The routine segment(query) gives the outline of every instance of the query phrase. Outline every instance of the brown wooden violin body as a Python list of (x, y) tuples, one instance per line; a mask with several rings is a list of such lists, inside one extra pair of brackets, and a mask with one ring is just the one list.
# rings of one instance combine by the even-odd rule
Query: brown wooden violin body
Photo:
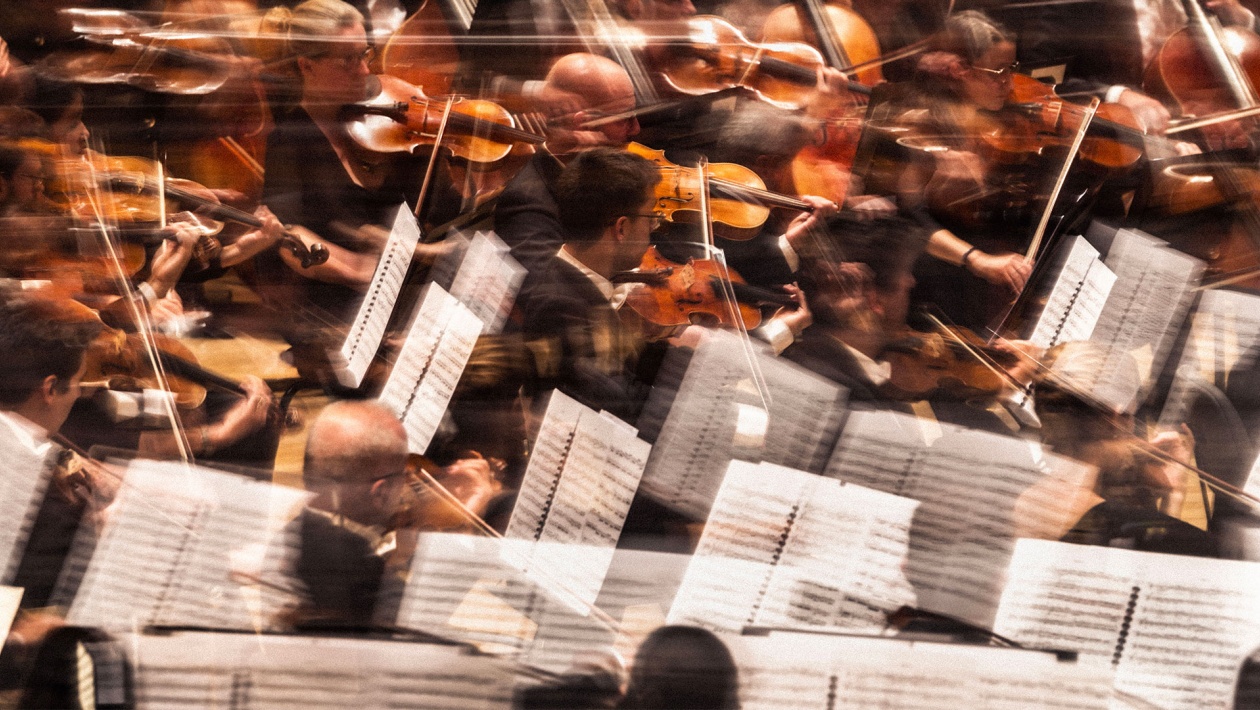
[[(1009, 381), (996, 367), (1014, 365), (1014, 356), (990, 347), (972, 332), (959, 328), (951, 328), (949, 333), (925, 333), (907, 329), (886, 347), (883, 357), (891, 366), (891, 377), (885, 389), (898, 399), (911, 400), (927, 399), (936, 396), (967, 400), (998, 395)], [(976, 353), (982, 353), (989, 361), (982, 360)]]
[[(727, 239), (746, 240), (756, 235), (764, 224), (773, 206), (809, 211), (809, 205), (795, 198), (768, 191), (760, 177), (750, 169), (734, 163), (711, 163), (706, 167), (711, 194), (711, 210), (715, 233)], [(701, 179), (699, 168), (682, 166), (669, 161), (661, 150), (655, 150), (633, 142), (626, 147), (628, 151), (652, 161), (660, 169), (661, 179), (656, 186), (656, 213), (670, 221), (697, 223), (701, 220)]]
[(429, 98), (421, 89), (395, 77), (379, 75), (380, 92), (369, 101), (345, 107), (347, 131), (357, 144), (375, 153), (413, 152), (422, 146), (434, 146), (442, 129), (442, 146), (471, 164), (490, 167), (508, 156), (516, 142), (541, 144), (546, 138), (516, 128), (514, 119), (506, 109), (490, 101), (455, 98), (445, 127), (442, 122), (446, 101)]
[(627, 297), (626, 304), (647, 321), (663, 327), (673, 327), (708, 322), (733, 327), (741, 325), (746, 329), (756, 328), (763, 320), (759, 305), (795, 306), (789, 297), (748, 286), (740, 276), (712, 259), (689, 259), (686, 264), (675, 263), (661, 256), (656, 247), (650, 247), (637, 270), (614, 275), (614, 283), (640, 283)]
[(672, 43), (657, 68), (663, 73), (665, 82), (675, 91), (689, 95), (701, 95), (736, 86), (747, 87), (765, 101), (785, 109), (800, 109), (814, 93), (817, 82), (817, 70), (824, 66), (823, 57), (811, 46), (798, 42), (753, 43), (730, 23), (718, 17), (700, 16), (687, 20), (685, 41)]

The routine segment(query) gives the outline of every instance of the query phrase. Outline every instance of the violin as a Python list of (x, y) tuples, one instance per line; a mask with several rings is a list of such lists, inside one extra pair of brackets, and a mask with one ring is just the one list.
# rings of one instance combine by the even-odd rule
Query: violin
[[(151, 177), (145, 174), (121, 171), (113, 171), (100, 177), (115, 191), (123, 190), (155, 200), (158, 194), (164, 192), (168, 202), (181, 205), (214, 220), (229, 221), (260, 229), (264, 223), (255, 215), (221, 203), (211, 191), (191, 181), (167, 178), (163, 186), (159, 186), (155, 176)], [(287, 230), (280, 235), (279, 246), (289, 251), (305, 269), (325, 263), (329, 257), (329, 251), (322, 243), (308, 245)]]
[(1017, 364), (1017, 357), (1011, 353), (993, 348), (971, 331), (951, 325), (940, 332), (926, 333), (907, 328), (892, 339), (881, 356), (891, 365), (891, 376), (885, 390), (899, 400), (917, 400), (940, 396), (963, 400), (996, 396), (1012, 381), (1004, 370)]
[(65, 81), (99, 84), (128, 84), (147, 91), (184, 95), (203, 95), (216, 91), (228, 81), (233, 72), (234, 52), (226, 39), (201, 32), (188, 32), (168, 27), (152, 27), (126, 12), (110, 10), (70, 9), (62, 12), (71, 19), (73, 31), (83, 36), (90, 46), (84, 50), (54, 52), (33, 66), (38, 73)]
[(744, 329), (756, 328), (762, 321), (761, 305), (795, 308), (796, 304), (789, 295), (748, 285), (739, 275), (713, 259), (688, 259), (687, 264), (678, 264), (664, 258), (654, 246), (648, 249), (638, 269), (614, 274), (610, 280), (614, 283), (636, 283), (641, 285), (628, 294), (626, 304), (647, 321), (662, 327), (684, 326), (706, 319), (733, 328), (742, 323)]
[[(1002, 153), (1040, 152), (1048, 145), (1069, 145), (1085, 114), (1085, 107), (1065, 100), (1056, 94), (1053, 87), (1025, 75), (1013, 74), (1011, 91), (1006, 108), (1026, 120), (985, 137), (987, 143)], [(1089, 130), (1080, 148), (1079, 156), (1094, 165), (1113, 170), (1128, 168), (1142, 158), (1145, 135), (1132, 111), (1119, 103), (1101, 103), (1090, 123)]]
[[(85, 356), (85, 374), (82, 381), (85, 389), (99, 388), (131, 392), (162, 389), (145, 350), (142, 338), (137, 334), (128, 334), (120, 330), (106, 328), (89, 347)], [(208, 391), (203, 385), (182, 376), (167, 376), (166, 381), (176, 406), (183, 410), (195, 409), (204, 403)], [(195, 362), (192, 352), (172, 337), (157, 334), (152, 335), (161, 351), (189, 362)]]
[[(687, 19), (686, 40), (667, 43), (669, 51), (659, 67), (667, 84), (677, 92), (690, 95), (701, 95), (737, 86), (749, 89), (764, 101), (788, 110), (801, 109), (816, 91), (818, 70), (825, 65), (822, 55), (813, 47), (800, 42), (753, 43), (727, 21), (717, 17), (700, 16)], [(851, 90), (869, 95), (869, 88), (850, 82)]]
[[(1186, 4), (1188, 25), (1171, 35), (1148, 66), (1143, 85), (1145, 92), (1171, 106), (1179, 116), (1222, 114), (1223, 123), (1254, 114), (1260, 103), (1256, 88), (1260, 79), (1260, 38), (1253, 32), (1237, 27), (1222, 27), (1215, 18), (1209, 17), (1197, 0), (1188, 0)], [(1203, 121), (1202, 126), (1214, 125)]]
[[(359, 146), (376, 153), (411, 152), (422, 146), (434, 145), (438, 137), (446, 102), (429, 98), (421, 89), (395, 77), (377, 75), (380, 91), (369, 101), (344, 106), (342, 110), (348, 133)], [(463, 99), (455, 99), (444, 129), (442, 143), (454, 155), (475, 165), (490, 166), (507, 157), (517, 142), (540, 146), (546, 137), (518, 129), (512, 116), (506, 109), (490, 101)]]
[[(712, 163), (707, 166), (705, 174), (712, 193), (712, 217), (715, 232), (720, 236), (734, 240), (746, 240), (756, 236), (768, 218), (771, 207), (781, 207), (805, 212), (813, 210), (810, 205), (798, 199), (767, 190), (761, 178), (751, 169), (732, 163)], [(657, 165), (662, 179), (656, 184), (656, 213), (670, 222), (698, 223), (701, 215), (701, 176), (698, 168), (681, 166), (666, 159), (663, 150), (654, 150), (632, 141), (627, 147), (627, 151), (645, 158)]]

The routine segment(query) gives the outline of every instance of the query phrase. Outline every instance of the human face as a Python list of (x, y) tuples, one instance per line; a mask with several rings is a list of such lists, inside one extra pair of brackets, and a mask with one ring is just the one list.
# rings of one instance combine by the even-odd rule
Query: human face
[(661, 220), (654, 212), (656, 202), (655, 189), (649, 188), (635, 213), (618, 217), (621, 238), (618, 251), (618, 270), (625, 270), (637, 266), (650, 245), (652, 232), (659, 225)]
[(88, 144), (89, 132), (82, 120), (83, 110), (83, 100), (81, 96), (76, 96), (67, 108), (64, 114), (49, 126), (49, 138), (61, 146), (64, 153), (70, 156), (79, 156), (86, 152)]
[(886, 330), (898, 330), (906, 325), (910, 303), (910, 294), (916, 283), (915, 277), (907, 270), (897, 275), (889, 289), (878, 291), (878, 299), (883, 312), (881, 320)]
[(367, 98), (367, 78), (370, 74), (368, 63), (371, 58), (371, 49), (367, 43), (365, 31), (361, 24), (345, 28), (329, 40), (326, 50), (318, 54), (300, 58), (299, 63), (303, 79), (303, 100), (326, 104), (341, 105), (358, 102)]
[(22, 163), (14, 173), (10, 182), (10, 200), (16, 205), (28, 205), (33, 203), (43, 188), (44, 179), (42, 162), (37, 156), (27, 155)]
[(1010, 94), (1016, 56), (1016, 48), (1012, 42), (1000, 42), (973, 63), (962, 75), (962, 93), (967, 100), (981, 108), (988, 110), (997, 110), (1002, 108)]

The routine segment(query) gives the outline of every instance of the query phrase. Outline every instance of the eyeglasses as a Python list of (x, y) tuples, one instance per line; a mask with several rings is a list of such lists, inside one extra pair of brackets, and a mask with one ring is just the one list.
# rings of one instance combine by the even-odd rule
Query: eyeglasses
[(1020, 63), (1016, 61), (1007, 66), (1000, 69), (991, 69), (972, 65), (972, 68), (991, 76), (996, 79), (1003, 79), (1019, 71), (1020, 67)]
[(374, 47), (368, 46), (360, 52), (351, 54), (341, 54), (330, 52), (316, 54), (311, 56), (312, 59), (327, 59), (337, 62), (344, 70), (349, 71), (355, 68), (361, 63), (370, 63), (377, 53)]
[(640, 218), (650, 219), (651, 229), (654, 230), (660, 227), (666, 219), (662, 216), (655, 213), (650, 213), (646, 214), (640, 213), (629, 213), (621, 216), (630, 217), (642, 217)]

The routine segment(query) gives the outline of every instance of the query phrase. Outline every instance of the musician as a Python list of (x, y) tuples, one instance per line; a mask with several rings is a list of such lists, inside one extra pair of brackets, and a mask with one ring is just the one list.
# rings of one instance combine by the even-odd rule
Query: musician
[(913, 345), (916, 335), (907, 327), (911, 291), (916, 283), (912, 268), (929, 239), (925, 229), (914, 221), (898, 215), (867, 219), (843, 212), (827, 222), (827, 241), (834, 245), (830, 252), (818, 252), (803, 259), (799, 274), (800, 285), (810, 305), (814, 321), (782, 355), (786, 358), (846, 387), (849, 401), (861, 406), (888, 408), (1000, 433), (1010, 433), (1010, 429), (985, 408), (928, 393), (926, 400), (895, 391), (892, 382), (895, 372), (887, 357), (890, 347), (904, 339)]
[(357, 626), (369, 626), (383, 575), (387, 545), (384, 534), (402, 500), (407, 453), (407, 433), (390, 411), (371, 401), (339, 401), (324, 408), (309, 429), (303, 469), (303, 484), (315, 496), (299, 519), (302, 546), (295, 570), (305, 587), (308, 606), (300, 615), (305, 623), (321, 622)]
[(579, 128), (583, 122), (604, 114), (614, 114), (635, 108), (635, 94), (628, 75), (618, 64), (606, 58), (591, 54), (577, 53), (564, 56), (556, 61), (547, 75), (546, 84), (549, 90), (571, 96), (575, 102), (566, 115), (558, 117), (548, 125), (548, 141), (508, 184), (499, 197), (494, 218), (495, 232), (512, 248), (512, 254), (523, 266), (532, 271), (540, 267), (555, 254), (563, 241), (563, 230), (559, 218), (554, 185), (565, 163), (580, 149), (598, 146), (623, 146), (639, 132), (638, 121), (632, 117), (588, 130)]
[(644, 345), (644, 332), (623, 325), (618, 313), (627, 292), (608, 281), (613, 274), (637, 267), (650, 243), (650, 235), (658, 219), (651, 210), (655, 202), (654, 187), (660, 176), (655, 166), (643, 158), (613, 148), (598, 148), (576, 154), (556, 180), (556, 198), (564, 239), (557, 251), (527, 276), (517, 300), (523, 316), (522, 328), (527, 337), (541, 340), (547, 347), (532, 347), (541, 390), (556, 386), (594, 409), (606, 409), (624, 418), (636, 412), (647, 392), (643, 377), (636, 372), (638, 356)]
[[(1071, 4), (1043, 3), (1008, 13), (1006, 17), (1020, 30), (1020, 60), (1034, 66), (1067, 63), (1066, 80), (1058, 92), (1066, 97), (1094, 95), (1130, 107), (1146, 131), (1160, 135), (1167, 128), (1170, 114), (1164, 105), (1141, 91), (1145, 70), (1170, 36), (1186, 24), (1188, 18), (1180, 0), (1088, 0)], [(1255, 15), (1237, 0), (1209, 0), (1206, 5), (1224, 25), (1255, 29)]]
[(918, 80), (903, 88), (903, 95), (876, 109), (881, 120), (911, 129), (934, 149), (920, 152), (899, 147), (896, 175), (867, 174), (873, 190), (889, 190), (898, 196), (899, 207), (932, 228), (927, 254), (915, 271), (920, 285), (914, 301), (936, 303), (953, 321), (976, 330), (987, 326), (998, 308), (1021, 290), (1031, 272), (1032, 262), (1015, 252), (1032, 229), (1030, 206), (1035, 205), (1029, 185), (1045, 182), (1038, 161), (1006, 168), (981, 159), (978, 138), (990, 126), (986, 113), (1002, 109), (1010, 92), (1015, 52), (1014, 36), (981, 13), (969, 11), (951, 15), (936, 42), (936, 50), (920, 58)]
[(269, 135), (262, 201), (307, 244), (323, 243), (330, 255), (326, 263), (306, 268), (288, 251), (265, 252), (256, 259), (259, 273), (273, 302), (285, 310), (290, 325), (294, 317), (326, 326), (349, 323), (373, 274), (389, 227), (400, 205), (414, 205), (427, 161), (405, 153), (383, 154), (367, 153), (353, 142), (342, 123), (341, 107), (369, 96), (371, 53), (360, 12), (340, 0), (307, 0), (293, 10), (289, 22), (289, 47), (301, 79), (301, 97), (298, 105), (278, 119), (275, 130)]
[[(1089, 394), (1088, 382), (1108, 364), (1109, 385), (1131, 389), (1135, 402), (1139, 387), (1138, 363), (1127, 357), (1128, 367), (1115, 366), (1116, 354), (1087, 341), (1060, 344), (1046, 353), (1036, 387), (1035, 408), (1042, 425), (1042, 441), (1057, 453), (1092, 465), (1098, 469), (1094, 492), (1101, 501), (1082, 517), (1063, 540), (1082, 544), (1113, 545), (1151, 551), (1208, 556), (1217, 556), (1216, 542), (1205, 532), (1179, 520), (1190, 472), (1181, 466), (1154, 458), (1133, 435), (1133, 405), (1120, 411), (1099, 402)], [(1194, 443), (1188, 428), (1181, 431), (1160, 432), (1150, 439), (1150, 446), (1179, 461), (1192, 461)]]
[(70, 452), (50, 439), (60, 430), (81, 392), (81, 382), (86, 369), (85, 352), (104, 326), (93, 313), (73, 302), (7, 292), (0, 294), (0, 359), (6, 364), (0, 376), (0, 435), (12, 446), (24, 448), (42, 460), (42, 470), (30, 470), (29, 475), (36, 476), (52, 470), (52, 478), (13, 583), (26, 588), (22, 604), (28, 607), (45, 607), (83, 515), (94, 502), (94, 490), (102, 483), (82, 469), (69, 467)]

